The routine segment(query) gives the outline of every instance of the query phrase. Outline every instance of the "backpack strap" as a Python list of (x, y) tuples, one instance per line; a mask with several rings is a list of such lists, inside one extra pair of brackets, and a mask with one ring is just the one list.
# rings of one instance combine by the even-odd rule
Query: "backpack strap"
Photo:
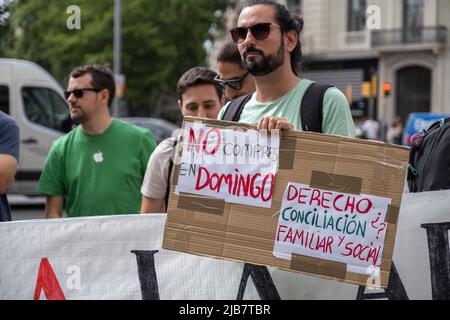
[(448, 122), (450, 121), (450, 117), (446, 117), (448, 118), (441, 118), (441, 119), (436, 121), (431, 125), (429, 127), (426, 131), (427, 132), (429, 132), (435, 129), (443, 126)]
[(411, 146), (409, 153), (409, 158), (407, 174), (407, 180), (408, 188), (411, 193), (416, 192), (417, 192), (417, 186), (415, 181), (415, 177), (417, 177), (418, 173), (415, 167), (414, 166), (414, 160), (416, 152), (415, 148)]
[(229, 105), (222, 118), (222, 120), (238, 122), (242, 113), (243, 109), (245, 105), (251, 98), (253, 93), (250, 93), (250, 94), (242, 96), (232, 100), (231, 101)]
[(326, 90), (334, 86), (326, 84), (317, 83), (313, 82), (307, 89), (302, 99), (300, 108), (301, 116), (302, 130), (315, 132), (322, 133), (323, 111), (323, 101)]
[(171, 175), (173, 170), (173, 166), (174, 164), (173, 160), (176, 154), (176, 150), (178, 142), (178, 139), (174, 139), (176, 140), (173, 143), (173, 147), (169, 161), (168, 173), (167, 180), (167, 185), (165, 199), (165, 203), (166, 213), (168, 208), (169, 197), (171, 189)]

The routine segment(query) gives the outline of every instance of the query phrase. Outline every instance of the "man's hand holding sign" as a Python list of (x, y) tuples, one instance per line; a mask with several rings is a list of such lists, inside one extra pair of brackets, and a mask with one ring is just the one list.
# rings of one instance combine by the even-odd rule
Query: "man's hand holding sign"
[(282, 117), (263, 117), (257, 124), (257, 129), (260, 130), (266, 130), (270, 133), (274, 130), (292, 130), (295, 128), (294, 127), (286, 118)]

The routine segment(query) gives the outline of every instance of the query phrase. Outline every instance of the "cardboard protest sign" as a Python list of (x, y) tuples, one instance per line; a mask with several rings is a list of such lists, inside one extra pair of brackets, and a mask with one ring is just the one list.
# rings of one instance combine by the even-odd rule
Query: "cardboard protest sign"
[(279, 136), (275, 134), (270, 136), (260, 134), (257, 130), (239, 131), (210, 127), (200, 122), (186, 124), (185, 128), (186, 134), (186, 143), (182, 144), (182, 153), (178, 183), (176, 189), (177, 193), (184, 192), (200, 195), (204, 195), (221, 199), (228, 203), (242, 204), (263, 207), (271, 207), (275, 175), (277, 171), (279, 144)]
[[(282, 134), (279, 146), (278, 169), (276, 174), (270, 208), (228, 201), (216, 194), (214, 198), (206, 193), (193, 194), (194, 184), (177, 193), (182, 169), (186, 164), (175, 163), (163, 245), (164, 248), (189, 253), (271, 266), (293, 271), (297, 271), (356, 284), (366, 285), (371, 280), (381, 287), (387, 287), (391, 265), (399, 212), (408, 159), (408, 148), (377, 142), (330, 135), (293, 131)], [(183, 136), (179, 146), (182, 160), (189, 140), (187, 128), (191, 128), (196, 121), (209, 128), (241, 130), (245, 132), (256, 127), (246, 124), (186, 117), (183, 126)], [(307, 233), (311, 234), (319, 230), (322, 236), (332, 237), (316, 241), (316, 250), (309, 249), (311, 238), (306, 239)], [(288, 235), (290, 227), (297, 226), (303, 215), (303, 236), (302, 229), (292, 230), (292, 241)], [(323, 229), (325, 211), (317, 212), (325, 209), (333, 219), (327, 218)], [(293, 220), (283, 226), (283, 212), (285, 218)], [(204, 145), (218, 143), (216, 138), (212, 142), (202, 141)], [(292, 245), (295, 236), (300, 245)], [(225, 145), (219, 145), (218, 149), (223, 149)], [(309, 204), (304, 204), (309, 196)], [(310, 225), (314, 217), (314, 226)], [(216, 171), (218, 176), (223, 173)]]

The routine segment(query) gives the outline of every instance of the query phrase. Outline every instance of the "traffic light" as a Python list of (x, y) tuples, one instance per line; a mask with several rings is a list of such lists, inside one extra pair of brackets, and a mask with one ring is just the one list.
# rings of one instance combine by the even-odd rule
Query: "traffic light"
[(361, 85), (361, 93), (364, 98), (370, 98), (371, 94), (371, 85), (370, 81), (363, 81)]
[(382, 89), (383, 91), (383, 96), (390, 96), (392, 89), (392, 83), (388, 82), (384, 82), (383, 85)]
[(371, 97), (377, 97), (378, 95), (378, 76), (376, 74), (372, 74), (371, 77)]

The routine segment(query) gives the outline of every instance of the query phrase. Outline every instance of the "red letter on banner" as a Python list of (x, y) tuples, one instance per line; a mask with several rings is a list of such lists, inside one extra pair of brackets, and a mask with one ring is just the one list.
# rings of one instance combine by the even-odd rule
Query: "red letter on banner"
[(54, 272), (47, 258), (42, 258), (41, 261), (38, 273), (37, 282), (34, 295), (34, 300), (39, 300), (40, 294), (43, 289), (45, 296), (47, 300), (66, 300), (63, 292)]

